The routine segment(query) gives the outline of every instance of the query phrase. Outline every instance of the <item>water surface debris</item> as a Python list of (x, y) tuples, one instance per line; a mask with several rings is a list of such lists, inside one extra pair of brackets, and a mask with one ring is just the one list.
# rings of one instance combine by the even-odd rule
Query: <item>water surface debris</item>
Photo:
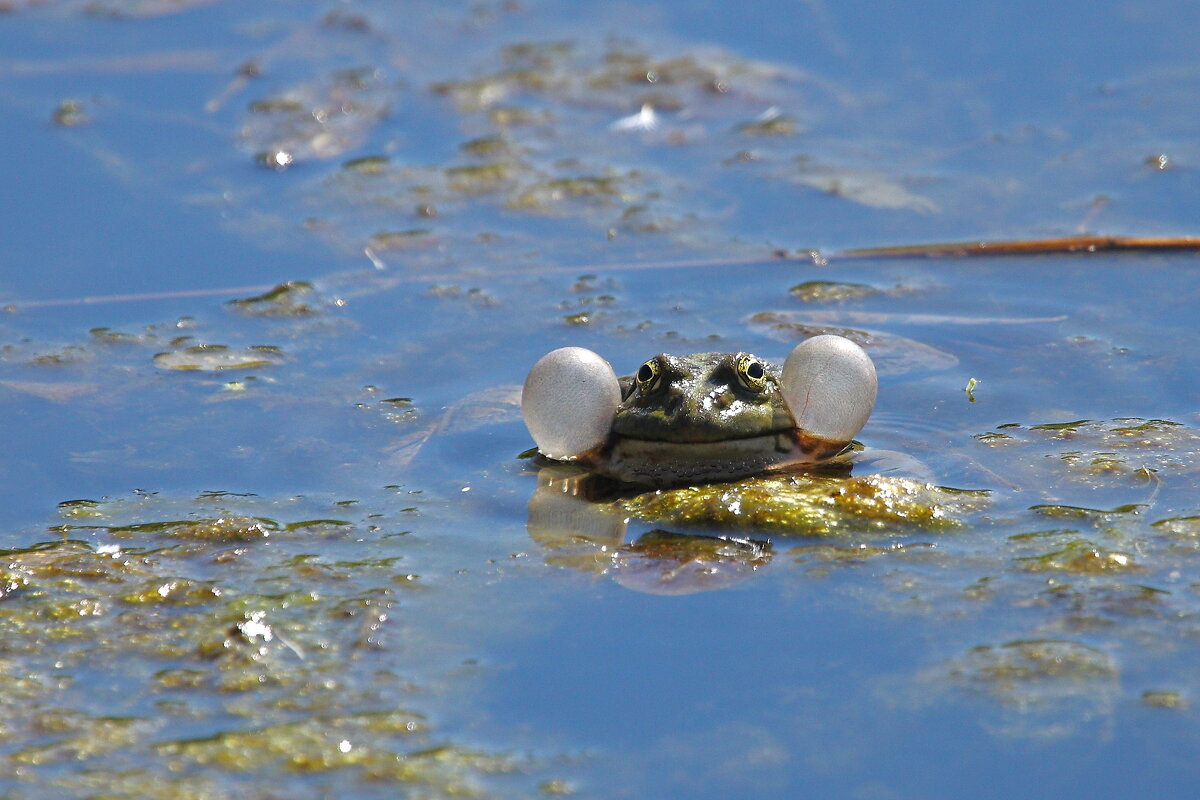
[(1159, 237), (1081, 235), (1044, 239), (991, 241), (985, 240), (851, 249), (828, 257), (837, 259), (974, 257), (987, 256), (1030, 255), (1134, 251), (1200, 251), (1200, 236), (1175, 236)]

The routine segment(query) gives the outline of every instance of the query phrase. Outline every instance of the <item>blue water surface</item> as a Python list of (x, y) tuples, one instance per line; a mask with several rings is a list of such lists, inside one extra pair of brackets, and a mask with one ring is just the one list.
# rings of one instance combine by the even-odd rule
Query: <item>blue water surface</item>
[[(1198, 426), (1197, 255), (1145, 251), (980, 259), (838, 258), (852, 247), (1078, 235), (1198, 235), (1196, 5), (1189, 3), (718, 3), (166, 2), (0, 3), (0, 242), (0, 408), (5, 416), (0, 587), (0, 794), (6, 797), (170, 796), (719, 798), (1194, 797), (1197, 788)], [(878, 526), (825, 537), (735, 533), (769, 547), (770, 557), (722, 590), (651, 594), (620, 570), (662, 521), (631, 520), (622, 540), (539, 539), (530, 510), (538, 479), (512, 390), (540, 354), (564, 344), (590, 347), (627, 375), (656, 352), (749, 351), (779, 361), (804, 334), (827, 329), (861, 337), (880, 367), (880, 398), (861, 442), (905, 457), (905, 476), (987, 495), (955, 528)], [(198, 344), (273, 355), (241, 369), (172, 369)], [(242, 311), (227, 301), (258, 296), (286, 281), (305, 281), (307, 310)], [(872, 295), (806, 304), (788, 290), (807, 280), (868, 285)], [(54, 118), (69, 100), (87, 117), (76, 126)], [(646, 130), (628, 123), (644, 105), (658, 115)], [(419, 719), (404, 733), (380, 713)]]

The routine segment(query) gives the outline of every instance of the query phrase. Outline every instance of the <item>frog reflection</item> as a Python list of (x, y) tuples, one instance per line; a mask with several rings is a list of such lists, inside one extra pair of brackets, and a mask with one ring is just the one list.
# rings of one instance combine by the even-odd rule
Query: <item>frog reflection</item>
[(676, 595), (727, 588), (748, 578), (771, 560), (773, 553), (771, 542), (753, 537), (694, 535), (659, 529), (651, 530), (626, 543), (628, 517), (617, 498), (607, 497), (613, 485), (570, 466), (548, 465), (538, 471), (538, 486), (529, 502), (528, 534), (546, 550), (546, 563), (598, 574), (607, 574), (624, 587), (651, 594)]

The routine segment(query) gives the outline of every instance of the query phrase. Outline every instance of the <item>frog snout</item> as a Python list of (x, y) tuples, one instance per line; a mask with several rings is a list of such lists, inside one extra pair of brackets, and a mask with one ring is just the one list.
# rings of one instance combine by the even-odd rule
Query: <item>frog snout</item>
[(733, 392), (726, 390), (713, 391), (710, 396), (713, 407), (717, 410), (722, 411), (726, 410), (732, 406), (736, 398)]

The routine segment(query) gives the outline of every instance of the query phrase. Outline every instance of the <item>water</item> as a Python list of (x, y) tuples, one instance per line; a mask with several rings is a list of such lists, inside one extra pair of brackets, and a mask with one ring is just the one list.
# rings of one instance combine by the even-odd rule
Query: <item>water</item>
[[(980, 260), (844, 260), (839, 249), (963, 238), (1196, 234), (1195, 7), (1178, 2), (1054, 6), (749, 3), (732, 16), (725, 4), (172, 3), (16, 3), (0, 20), (2, 298), (0, 398), (7, 425), (1, 464), (5, 559), (0, 560), (0, 794), (6, 797), (431, 797), (468, 796), (913, 798), (1016, 795), (1192, 797), (1196, 790), (1198, 557), (1195, 256), (1126, 253)], [(987, 495), (947, 508), (956, 526), (872, 525), (852, 513), (843, 534), (782, 536), (738, 530), (722, 589), (656, 596), (636, 577), (711, 551), (711, 539), (663, 547), (668, 521), (596, 514), (600, 529), (548, 537), (535, 512), (536, 468), (514, 457), (531, 443), (507, 396), (540, 354), (564, 344), (592, 347), (626, 375), (654, 353), (730, 349), (780, 359), (804, 331), (833, 327), (864, 337), (881, 370), (880, 402), (859, 439), (907, 475)], [(857, 299), (806, 303), (788, 291), (807, 280), (865, 284), (875, 291)], [(309, 282), (274, 300), (234, 306), (285, 281)], [(828, 267), (773, 253), (833, 252)], [(648, 130), (627, 122), (646, 103), (659, 115)]]

